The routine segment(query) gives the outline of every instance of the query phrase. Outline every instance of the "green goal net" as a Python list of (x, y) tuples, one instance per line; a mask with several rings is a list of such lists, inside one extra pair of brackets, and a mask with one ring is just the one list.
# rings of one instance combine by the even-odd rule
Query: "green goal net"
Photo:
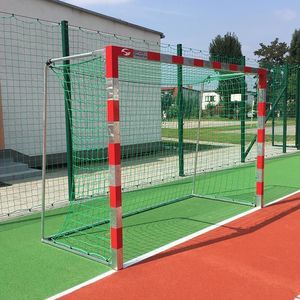
[[(159, 62), (119, 58), (119, 82), (120, 116), (122, 209), (122, 218), (129, 218), (174, 203), (194, 198), (198, 201), (207, 201), (207, 207), (211, 202), (220, 201), (240, 205), (255, 206), (256, 158), (256, 147), (252, 147), (247, 156), (244, 151), (256, 135), (256, 117), (254, 112), (257, 101), (257, 77), (251, 74), (233, 73), (189, 66), (180, 66)], [(68, 168), (70, 200), (67, 206), (62, 208), (65, 220), (57, 226), (46, 226), (44, 237), (45, 241), (106, 263), (111, 264), (109, 184), (110, 176), (108, 161), (108, 135), (106, 106), (107, 94), (105, 72), (105, 59), (100, 55), (71, 59), (67, 65), (59, 62), (50, 64), (49, 80), (59, 80), (65, 95), (67, 118), (70, 125), (69, 136)], [(128, 261), (138, 254), (132, 254), (125, 245), (124, 256)], [(48, 90), (49, 102), (52, 90)], [(138, 240), (134, 248), (140, 247)]]

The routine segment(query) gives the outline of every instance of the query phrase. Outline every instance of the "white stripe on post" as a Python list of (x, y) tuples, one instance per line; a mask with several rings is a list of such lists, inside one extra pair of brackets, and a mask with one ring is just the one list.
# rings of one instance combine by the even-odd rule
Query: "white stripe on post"
[(119, 122), (120, 118), (119, 99), (118, 61), (119, 52), (122, 51), (118, 48), (113, 46), (108, 46), (106, 49), (106, 69), (107, 91), (108, 96), (107, 103), (107, 120), (109, 140), (108, 143), (108, 153), (109, 175), (110, 175), (109, 182), (110, 219), (110, 233), (111, 243), (112, 265), (114, 269), (119, 270), (123, 268), (123, 256), (122, 211), (122, 207), (121, 172), (121, 156), (120, 133), (120, 129)]
[(258, 114), (257, 115), (257, 158), (256, 167), (257, 171), (256, 182), (256, 206), (264, 207), (264, 171), (265, 149), (265, 128), (266, 106), (266, 94), (267, 80), (266, 78), (267, 74), (265, 70), (258, 70), (259, 78), (259, 85), (257, 107)]

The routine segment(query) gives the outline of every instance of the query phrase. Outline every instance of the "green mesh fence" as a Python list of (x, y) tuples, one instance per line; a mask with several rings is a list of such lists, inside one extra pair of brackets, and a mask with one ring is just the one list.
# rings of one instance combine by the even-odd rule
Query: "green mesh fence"
[[(256, 120), (246, 118), (247, 114), (253, 107), (257, 94), (257, 80), (254, 76), (241, 74), (229, 74), (202, 68), (182, 66), (182, 89), (178, 84), (177, 66), (163, 63), (119, 58), (120, 113), (122, 170), (123, 217), (130, 217), (149, 210), (191, 198), (208, 199), (255, 206), (255, 169), (256, 147), (252, 149), (246, 159), (243, 160), (243, 143), (246, 147), (256, 135)], [(105, 61), (100, 57), (72, 62), (67, 66), (56, 64), (51, 65), (50, 81), (55, 76), (68, 94), (68, 115), (71, 125), (73, 184), (74, 195), (71, 197), (64, 221), (58, 228), (47, 230), (47, 240), (59, 246), (76, 251), (107, 263), (111, 263), (109, 230), (110, 222), (108, 190), (109, 186), (107, 154), (108, 134), (106, 119)], [(179, 123), (183, 118), (183, 134), (180, 138)], [(185, 174), (180, 174), (181, 163)], [(183, 157), (178, 153), (183, 149)], [(66, 77), (70, 81), (66, 85)]]
[[(0, 12), (0, 74), (1, 78), (0, 89), (0, 220), (39, 211), (41, 206), (42, 131), (43, 93), (43, 65), (50, 57), (58, 57), (62, 55), (61, 24), (57, 23), (9, 14)], [(63, 92), (56, 80), (49, 79), (49, 88), (51, 92), (49, 98), (48, 139), (46, 207), (50, 209), (60, 207), (69, 200), (66, 161), (66, 143), (65, 118), (63, 98)], [(104, 47), (108, 44), (122, 44), (127, 46), (145, 50), (162, 51), (166, 53), (174, 53), (174, 46), (168, 45), (162, 45), (158, 42), (148, 41), (140, 39), (76, 27), (74, 23), (69, 29), (70, 54), (85, 52)]]
[[(0, 150), (0, 216), (1, 220), (37, 211), (41, 209), (41, 201), (42, 133), (42, 117), (43, 105), (42, 101), (43, 87), (43, 65), (50, 57), (58, 57), (62, 55), (61, 25), (57, 23), (0, 12), (0, 70), (1, 77), (0, 88)], [(46, 205), (48, 209), (62, 206), (69, 200), (66, 164), (66, 141), (63, 93), (56, 81), (49, 79), (49, 89), (50, 87), (48, 129), (50, 133), (47, 161), (47, 182)], [(176, 54), (176, 46), (142, 39), (78, 27), (74, 24), (69, 26), (69, 42), (70, 54), (81, 53), (101, 48), (109, 44), (122, 45), (143, 50), (159, 51), (170, 54)]]
[[(0, 89), (0, 109), (1, 113), (0, 120), (0, 218), (5, 219), (37, 211), (41, 209), (41, 201), (42, 131), (42, 124), (43, 64), (51, 57), (58, 57), (62, 55), (61, 25), (57, 23), (14, 15), (0, 12), (0, 71), (1, 76)], [(49, 108), (48, 129), (49, 133), (47, 164), (46, 207), (50, 209), (63, 206), (69, 199), (66, 160), (66, 146), (65, 119), (63, 93), (57, 81), (49, 79), (49, 86), (51, 93), (49, 100)], [(169, 54), (176, 54), (176, 45), (167, 44), (108, 33), (78, 27), (74, 24), (69, 26), (69, 42), (70, 54), (81, 53), (101, 48), (109, 44), (128, 46), (136, 49), (158, 51)], [(207, 59), (209, 56), (208, 52), (184, 47), (183, 51), (185, 56)]]
[[(41, 67), (48, 58), (49, 53), (53, 57), (61, 54), (60, 24), (21, 17), (0, 13), (0, 104), (2, 111), (0, 126), (0, 138), (3, 142), (0, 147), (0, 220), (22, 214), (40, 210), (41, 201), (40, 197), (41, 191), (42, 118), (43, 104), (42, 100), (43, 88), (43, 71)], [(64, 160), (63, 149), (65, 144), (64, 139), (63, 128), (58, 128), (59, 121), (63, 114), (60, 110), (60, 106), (52, 103), (50, 110), (52, 112), (49, 121), (49, 129), (57, 139), (52, 145), (52, 151), (57, 154), (54, 163), (49, 165), (49, 171), (56, 171), (61, 169)], [(47, 183), (49, 187), (55, 187), (54, 192), (47, 193), (47, 202), (48, 206), (66, 199), (62, 190), (65, 182), (60, 178), (53, 178)], [(53, 93), (59, 93), (58, 85), (53, 84)]]
[(269, 95), (268, 100), (271, 111), (270, 119), (269, 122), (271, 123), (272, 145), (283, 148), (283, 152), (286, 152), (286, 147), (296, 147), (296, 127), (297, 105), (297, 74), (298, 66), (294, 65), (279, 65), (270, 67), (269, 80)]
[[(125, 234), (124, 241), (136, 239), (136, 244), (125, 247), (125, 258), (129, 259), (140, 253), (140, 240), (143, 235), (135, 236), (136, 221), (133, 216), (143, 216), (139, 223), (143, 223), (144, 214), (135, 213), (194, 196), (182, 205), (199, 197), (214, 198), (220, 200), (242, 202), (250, 205), (254, 204), (254, 166), (256, 130), (256, 78), (241, 75), (232, 77), (225, 73), (216, 73), (203, 69), (183, 68), (183, 87), (178, 92), (176, 67), (162, 64), (130, 63), (122, 61), (120, 66), (121, 78), (121, 95), (124, 100), (121, 104), (122, 126), (122, 144), (124, 216), (130, 216), (128, 224), (131, 237)], [(109, 215), (107, 192), (108, 186), (105, 111), (106, 95), (103, 76), (103, 63), (100, 58), (77, 65), (72, 65), (70, 70), (71, 110), (67, 112), (72, 121), (73, 173), (71, 180), (74, 190), (71, 198), (68, 192), (68, 183), (65, 118), (63, 82), (63, 69), (57, 65), (50, 74), (48, 80), (49, 89), (48, 110), (46, 192), (47, 225), (45, 234), (59, 245), (74, 249), (106, 262), (110, 262)], [(62, 56), (61, 25), (57, 23), (0, 13), (0, 148), (0, 221), (41, 210), (42, 124), (43, 65), (49, 58)], [(69, 24), (70, 55), (102, 48), (109, 44), (131, 47), (136, 49), (158, 51), (168, 54), (176, 54), (177, 46), (76, 27)], [(274, 133), (271, 120), (267, 122), (266, 156), (279, 156), (283, 151), (283, 120), (281, 107), (274, 118)], [(291, 115), (297, 100), (297, 89), (294, 79), (295, 68), (289, 65), (287, 115)], [(287, 146), (294, 145), (295, 117), (286, 117)], [(269, 103), (275, 102), (285, 82), (280, 69), (277, 73), (276, 82), (272, 87), (275, 96), (267, 99)], [(183, 55), (210, 60), (209, 52), (183, 47)], [(144, 238), (143, 246), (151, 251), (157, 239), (153, 234), (152, 239)], [(214, 221), (213, 203), (201, 206)], [(178, 132), (178, 116), (183, 116), (183, 135)], [(241, 63), (235, 59), (220, 57), (221, 62)], [(54, 214), (63, 218), (65, 222), (55, 222), (50, 218)], [(170, 222), (177, 238), (180, 225)], [(180, 115), (178, 94), (182, 94), (182, 106)], [(256, 62), (246, 58), (246, 64), (256, 66)], [(183, 160), (178, 154), (179, 148), (183, 148)], [(198, 118), (201, 106), (201, 121), (198, 129)], [(172, 241), (166, 229), (165, 240)], [(287, 147), (287, 152), (295, 151), (293, 147)], [(199, 138), (198, 151), (195, 149)], [(184, 168), (180, 175), (180, 165)]]

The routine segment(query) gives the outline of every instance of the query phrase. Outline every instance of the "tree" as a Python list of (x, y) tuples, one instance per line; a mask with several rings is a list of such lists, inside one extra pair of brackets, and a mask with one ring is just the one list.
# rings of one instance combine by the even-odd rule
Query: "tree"
[(289, 51), (290, 56), (289, 57), (289, 61), (292, 63), (300, 64), (300, 29), (296, 29), (293, 34), (292, 37), (292, 38)]
[(228, 32), (224, 36), (218, 35), (214, 38), (210, 44), (209, 48), (210, 58), (212, 60), (217, 60), (223, 62), (230, 62), (240, 64), (243, 56), (241, 48), (241, 44), (239, 41), (237, 36), (233, 33)]
[(275, 39), (275, 40), (270, 43), (270, 45), (265, 45), (264, 43), (260, 43), (260, 48), (255, 51), (254, 50), (254, 55), (261, 57), (258, 60), (261, 67), (269, 67), (270, 65), (277, 64), (283, 64), (287, 61), (287, 57), (289, 49), (288, 45), (284, 42), (279, 42), (278, 38)]
[[(244, 64), (244, 58), (242, 53), (241, 44), (239, 41), (237, 36), (233, 33), (228, 32), (224, 36), (218, 35), (213, 39), (209, 46), (210, 60), (215, 61), (225, 62), (227, 63)], [(219, 81), (217, 91), (221, 98), (221, 105), (224, 106), (223, 117), (232, 118), (234, 114), (234, 107), (231, 102), (231, 94), (241, 93), (241, 87), (244, 81), (240, 79), (232, 79), (230, 80)], [(224, 73), (225, 72), (219, 72)]]

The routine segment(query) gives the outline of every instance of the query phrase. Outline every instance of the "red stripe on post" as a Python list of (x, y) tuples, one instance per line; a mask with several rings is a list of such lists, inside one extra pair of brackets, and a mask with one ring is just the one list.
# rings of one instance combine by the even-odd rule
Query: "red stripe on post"
[(267, 76), (267, 70), (265, 69), (259, 68), (257, 72), (259, 76), (260, 75)]
[(203, 67), (204, 65), (204, 61), (200, 59), (194, 59), (194, 61), (193, 65), (199, 67)]
[(111, 245), (112, 249), (116, 249), (114, 250), (121, 249), (123, 246), (123, 237), (122, 239), (123, 232), (122, 227), (118, 228), (111, 227), (110, 231), (111, 235)]
[(212, 65), (214, 69), (221, 69), (222, 65), (221, 67), (221, 62), (214, 62), (216, 61), (212, 62)]
[(120, 165), (121, 157), (121, 148), (120, 143), (114, 143), (116, 144), (109, 143), (108, 148), (108, 157), (109, 165)]
[(260, 74), (259, 77), (259, 81), (258, 85), (260, 89), (266, 89), (267, 87), (267, 76), (265, 75)]
[(110, 195), (110, 207), (113, 208), (117, 208), (121, 206), (122, 205), (121, 190), (121, 186), (111, 186), (109, 187)]
[(129, 48), (124, 48), (110, 45), (106, 47), (106, 78), (118, 78), (118, 58), (119, 56), (126, 57), (133, 57), (133, 49)]
[(256, 195), (261, 196), (263, 196), (264, 188), (264, 182), (256, 182)]
[(258, 116), (261, 117), (265, 117), (266, 115), (266, 103), (264, 102), (259, 102), (258, 105)]
[(258, 157), (257, 155), (257, 168), (260, 169), (264, 169), (264, 156), (259, 155)]
[(119, 110), (119, 101), (117, 100), (108, 100), (107, 103), (107, 121), (110, 122), (115, 122), (119, 121), (120, 117)]
[(265, 141), (265, 129), (258, 129), (257, 132), (257, 142), (260, 143), (264, 143)]
[(172, 56), (172, 63), (177, 64), (183, 64), (184, 60), (185, 59), (181, 56)]
[(160, 53), (154, 52), (148, 52), (147, 58), (149, 59), (147, 60), (156, 61), (160, 61)]
[(259, 81), (258, 85), (260, 89), (266, 89), (267, 87), (267, 70), (265, 69), (261, 69), (260, 67), (257, 72), (259, 76)]
[(117, 49), (115, 46), (111, 46), (111, 45), (106, 47), (106, 78), (118, 78), (118, 56)]
[(245, 66), (244, 68), (244, 72), (247, 73), (252, 73), (252, 68), (248, 66)]
[(236, 64), (229, 64), (229, 70), (234, 71), (238, 71), (238, 65)]

